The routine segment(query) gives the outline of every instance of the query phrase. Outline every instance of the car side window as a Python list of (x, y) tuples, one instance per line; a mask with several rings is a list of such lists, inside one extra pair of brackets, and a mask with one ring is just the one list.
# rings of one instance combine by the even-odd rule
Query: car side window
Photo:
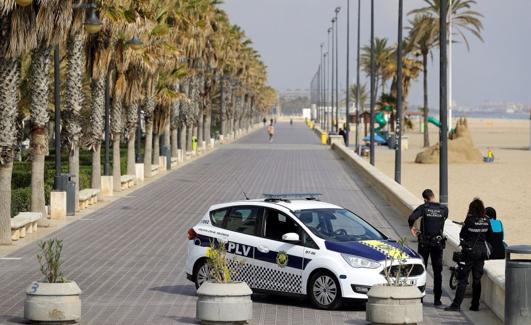
[(259, 213), (259, 207), (245, 206), (241, 207), (235, 207), (231, 209), (227, 219), (226, 224), (224, 228), (228, 230), (250, 235), (256, 235), (257, 226), (258, 222), (257, 217)]
[(222, 227), (223, 225), (224, 220), (227, 213), (228, 209), (224, 208), (226, 209), (222, 209), (211, 211), (210, 214), (210, 218), (212, 225), (219, 227)]
[(289, 233), (295, 233), (299, 234), (300, 227), (292, 218), (279, 211), (272, 209), (267, 209), (267, 213), (265, 221), (265, 237), (269, 239), (274, 240), (281, 241), (284, 234)]

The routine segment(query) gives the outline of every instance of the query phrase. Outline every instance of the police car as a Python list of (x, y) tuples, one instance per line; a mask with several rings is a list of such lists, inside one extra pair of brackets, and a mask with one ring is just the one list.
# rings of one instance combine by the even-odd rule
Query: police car
[(225, 243), (232, 280), (244, 281), (256, 292), (307, 296), (316, 307), (324, 309), (334, 309), (340, 305), (342, 298), (367, 300), (367, 291), (374, 285), (386, 283), (385, 271), (396, 274), (399, 264), (396, 258), (392, 265), (390, 256), (400, 256), (409, 273), (406, 284), (416, 286), (424, 293), (426, 274), (421, 257), (413, 250), (390, 239), (358, 216), (344, 208), (317, 200), (317, 194), (279, 194), (265, 195), (264, 199), (227, 203), (212, 206), (199, 223), (188, 231), (188, 254), (186, 262), (186, 271), (188, 279), (194, 282), (197, 288), (209, 279), (208, 250), (212, 241)]

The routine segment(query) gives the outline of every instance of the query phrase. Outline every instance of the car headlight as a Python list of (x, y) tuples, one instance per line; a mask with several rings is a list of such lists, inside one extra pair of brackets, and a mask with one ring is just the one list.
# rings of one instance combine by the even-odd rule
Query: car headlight
[(341, 254), (341, 255), (346, 262), (352, 267), (357, 268), (367, 268), (374, 269), (380, 267), (380, 263), (377, 262), (373, 260), (351, 255), (345, 254)]

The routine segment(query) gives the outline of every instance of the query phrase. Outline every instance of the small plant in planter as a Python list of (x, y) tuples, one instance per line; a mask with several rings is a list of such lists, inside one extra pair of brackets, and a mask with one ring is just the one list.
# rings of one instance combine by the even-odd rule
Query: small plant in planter
[(63, 275), (61, 255), (63, 246), (62, 240), (52, 239), (38, 243), (41, 251), (37, 256), (41, 272), (44, 277), (43, 281), (33, 282), (26, 290), (26, 298), (24, 306), (24, 317), (30, 321), (41, 322), (74, 322), (79, 320), (81, 316), (81, 302), (80, 297), (81, 291), (77, 284), (73, 281), (67, 281)]
[(366, 310), (366, 321), (379, 324), (414, 324), (422, 322), (423, 318), (422, 309), (422, 294), (418, 288), (408, 279), (413, 269), (413, 265), (407, 265), (407, 255), (403, 254), (406, 238), (401, 238), (398, 242), (398, 249), (390, 246), (386, 247), (386, 259), (384, 265), (384, 274), (387, 284), (373, 286), (368, 293), (368, 300)]
[[(231, 281), (231, 272), (229, 268), (226, 247), (226, 243), (222, 242), (211, 242), (210, 247), (207, 253), (210, 279), (202, 284), (197, 291), (198, 297), (196, 308), (196, 317), (204, 324), (242, 324), (246, 323), (252, 319), (252, 305), (251, 296), (252, 292), (246, 282)], [(237, 266), (242, 264), (237, 261), (233, 261)]]

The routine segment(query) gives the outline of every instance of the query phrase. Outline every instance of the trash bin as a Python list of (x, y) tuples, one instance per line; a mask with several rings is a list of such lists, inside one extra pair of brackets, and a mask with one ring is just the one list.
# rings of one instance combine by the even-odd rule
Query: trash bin
[(165, 145), (161, 149), (161, 155), (165, 157), (166, 157), (167, 169), (167, 170), (171, 170), (171, 152), (169, 147)]
[(197, 147), (198, 143), (197, 137), (193, 136), (192, 139), (192, 151), (195, 151), (193, 152), (197, 151)]
[[(527, 325), (531, 324), (531, 245), (517, 245), (508, 247), (506, 251), (505, 286), (505, 324), (512, 325)], [(511, 259), (511, 254), (529, 255), (529, 259)]]
[(67, 209), (66, 210), (67, 216), (75, 216), (75, 193), (76, 183), (71, 179), (75, 176), (67, 173), (63, 173), (55, 177), (56, 189), (63, 192), (66, 192)]
[(395, 134), (390, 134), (388, 139), (387, 142), (388, 147), (393, 150), (397, 148), (397, 143), (396, 139)]
[(326, 132), (322, 132), (321, 135), (321, 143), (324, 145), (326, 145), (328, 140), (328, 134)]

